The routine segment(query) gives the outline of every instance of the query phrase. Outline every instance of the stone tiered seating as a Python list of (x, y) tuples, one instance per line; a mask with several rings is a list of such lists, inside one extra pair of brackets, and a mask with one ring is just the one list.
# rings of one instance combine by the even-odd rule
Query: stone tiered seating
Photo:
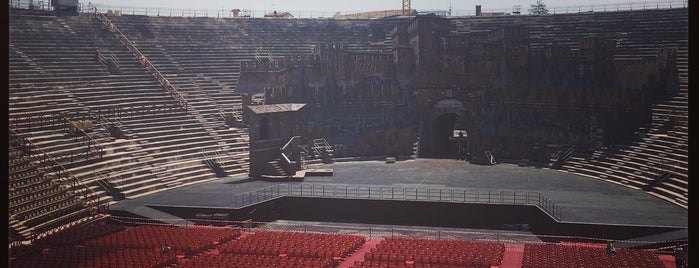
[[(28, 136), (30, 140), (41, 147), (45, 151), (56, 159), (60, 163), (66, 165), (79, 164), (80, 161), (84, 161), (101, 157), (99, 152), (90, 150), (86, 143), (89, 139), (82, 136), (75, 136), (68, 132), (68, 120), (81, 120), (73, 116), (84, 111), (79, 103), (67, 96), (63, 89), (48, 86), (30, 85), (25, 84), (17, 86), (11, 82), (10, 89), (10, 124)], [(97, 132), (88, 131), (88, 135), (96, 141), (106, 141), (110, 139)]]
[(602, 151), (602, 157), (591, 157), (581, 154), (574, 156), (563, 166), (562, 170), (601, 179), (639, 190), (647, 190), (649, 193), (686, 208), (688, 195), (688, 146), (687, 139), (671, 134), (659, 133), (651, 129), (650, 131), (638, 133), (643, 137), (627, 144), (618, 145), (616, 150)]
[(615, 254), (607, 254), (605, 247), (579, 246), (569, 246), (557, 244), (525, 244), (522, 265), (523, 268), (537, 267), (538, 268), (553, 267), (637, 267), (648, 267), (661, 268), (665, 266), (655, 253), (649, 251), (634, 249), (617, 248)]
[(665, 167), (669, 172), (669, 176), (663, 180), (654, 183), (649, 193), (681, 206), (687, 207), (688, 197), (688, 108), (688, 52), (687, 47), (682, 47), (678, 50), (677, 63), (679, 82), (679, 91), (672, 95), (668, 99), (656, 104), (654, 108), (662, 108), (653, 112), (655, 125), (661, 125), (656, 133), (649, 133), (643, 145), (652, 150), (664, 161)]
[[(369, 20), (355, 21), (293, 20), (285, 22), (260, 19), (243, 20), (233, 19), (151, 17), (125, 15), (111, 18), (123, 33), (127, 35), (158, 69), (176, 86), (196, 112), (196, 116), (206, 123), (225, 148), (215, 154), (220, 156), (220, 163), (228, 173), (242, 173), (247, 171), (247, 134), (245, 129), (239, 129), (226, 124), (226, 119), (221, 113), (230, 113), (235, 109), (241, 110), (241, 96), (235, 91), (240, 71), (240, 62), (254, 60), (258, 57), (272, 57), (277, 59), (296, 54), (308, 54), (312, 52), (315, 45), (320, 42), (342, 42), (360, 50), (380, 50), (385, 48), (386, 33), (381, 22)], [(336, 31), (327, 31), (331, 27)]]
[(585, 37), (592, 36), (606, 37), (617, 40), (617, 48), (615, 54), (617, 59), (628, 58), (639, 58), (643, 56), (654, 57), (658, 47), (662, 45), (669, 47), (687, 44), (688, 36), (688, 8), (673, 9), (642, 10), (630, 11), (560, 14), (556, 15), (530, 16), (460, 17), (450, 19), (453, 25), (452, 32), (459, 33), (487, 32), (507, 26), (520, 26), (527, 27), (530, 32), (531, 48), (539, 48), (551, 44), (565, 45), (573, 49), (579, 49), (579, 40)]
[[(601, 36), (617, 40), (615, 60), (638, 59), (646, 57), (655, 57), (658, 49), (663, 47), (678, 48), (678, 57), (677, 61), (680, 84), (679, 90), (666, 98), (659, 98), (652, 108), (653, 122), (649, 127), (640, 129), (626, 142), (620, 145), (614, 150), (599, 151), (595, 154), (577, 153), (563, 166), (562, 170), (608, 181), (636, 189), (648, 189), (649, 193), (686, 208), (687, 195), (688, 149), (687, 127), (688, 105), (687, 44), (688, 36), (687, 9), (667, 9), (626, 12), (615, 12), (545, 16), (466, 17), (451, 19), (454, 25), (453, 32), (458, 33), (490, 31), (508, 25), (520, 25), (530, 28), (531, 48), (538, 48), (551, 44), (566, 45), (573, 49), (578, 49), (578, 41), (587, 36)], [(669, 176), (659, 181), (660, 177), (669, 169)]]
[[(98, 191), (103, 187), (95, 181), (105, 178), (99, 174), (111, 174), (106, 178), (122, 194), (131, 197), (180, 185), (215, 179), (214, 173), (203, 161), (206, 156), (215, 154), (228, 156), (218, 158), (228, 162), (221, 164), (230, 168), (228, 174), (244, 173), (247, 168), (247, 134), (242, 130), (226, 128), (216, 133), (194, 112), (181, 111), (174, 99), (165, 92), (156, 81), (113, 36), (87, 14), (71, 17), (42, 17), (35, 21), (33, 16), (25, 16), (20, 12), (13, 14), (11, 50), (16, 57), (17, 70), (36, 69), (45, 73), (47, 78), (30, 74), (14, 77), (11, 81), (11, 110), (16, 123), (25, 132), (30, 130), (29, 138), (59, 160), (75, 161), (84, 148), (67, 134), (63, 125), (43, 124), (48, 126), (36, 127), (35, 118), (58, 112), (80, 113), (92, 121), (95, 128), (89, 134), (108, 154), (103, 154), (97, 164), (93, 161), (77, 163), (70, 162), (70, 170)], [(106, 67), (94, 61), (94, 48), (100, 49), (105, 57), (114, 55), (119, 62), (120, 74), (110, 74)], [(106, 121), (118, 121), (126, 140), (113, 138), (103, 126), (111, 126)], [(159, 110), (157, 117), (142, 116)], [(85, 157), (85, 161), (96, 158)], [(64, 70), (77, 70), (72, 73)]]
[(394, 237), (386, 237), (386, 238), (364, 255), (364, 262), (358, 260), (352, 267), (384, 267), (388, 266), (405, 267), (407, 262), (411, 263), (412, 267), (418, 267), (426, 265), (437, 265), (441, 267), (485, 267), (498, 266), (501, 264), (505, 247), (503, 243), (474, 241), (418, 239)]
[(53, 174), (46, 173), (41, 165), (37, 164), (37, 157), (27, 155), (11, 140), (9, 149), (10, 153), (8, 165), (9, 176), (8, 187), (9, 201), (8, 199), (9, 225), (10, 229), (15, 231), (19, 238), (13, 238), (13, 240), (29, 239), (55, 228), (71, 224), (83, 218), (90, 217), (92, 213), (83, 196), (78, 196), (68, 184), (57, 180)]
[(339, 42), (363, 51), (389, 50), (385, 43), (386, 37), (383, 22), (368, 20), (337, 21), (329, 20), (301, 20), (276, 21), (261, 19), (244, 19), (177, 18), (161, 17), (123, 16), (112, 19), (114, 23), (127, 34), (156, 66), (171, 79), (182, 78), (184, 82), (198, 76), (207, 78), (224, 89), (234, 90), (240, 70), (240, 62), (254, 60), (258, 57), (266, 58), (270, 56), (277, 59), (296, 54), (310, 54), (317, 43), (326, 42)]
[[(247, 173), (247, 129), (228, 126), (221, 113), (240, 107), (241, 98), (236, 90), (241, 62), (270, 57), (277, 59), (296, 54), (309, 54), (317, 43), (335, 42), (347, 45), (351, 50), (389, 53), (392, 44), (386, 32), (393, 19), (369, 20), (328, 20), (310, 19), (276, 20), (245, 18), (217, 19), (132, 16), (110, 17), (114, 22), (173, 84), (192, 107), (187, 110), (177, 110), (177, 103), (113, 36), (87, 14), (71, 17), (55, 17), (48, 13), (13, 11), (10, 15), (10, 119), (27, 137), (66, 164), (75, 175), (91, 184), (94, 190), (104, 192), (96, 182), (102, 173), (114, 174), (108, 177), (118, 191), (134, 197), (170, 187), (214, 179), (214, 175), (202, 160), (216, 157), (230, 175)], [(616, 39), (618, 43), (616, 54), (617, 60), (653, 56), (659, 46), (680, 47), (680, 53), (687, 54), (687, 9), (670, 9), (545, 16), (515, 16), (450, 18), (454, 33), (484, 32), (510, 25), (522, 25), (530, 28), (532, 48), (553, 44), (569, 45), (576, 50), (579, 39), (589, 36), (602, 36)], [(610, 165), (620, 177), (609, 179), (615, 181), (629, 180), (628, 185), (641, 188), (654, 183), (651, 193), (681, 202), (686, 201), (686, 162), (682, 156), (687, 144), (686, 112), (688, 74), (680, 71), (680, 93), (654, 106), (656, 114), (686, 119), (663, 135), (646, 135), (646, 147), (631, 145), (629, 154), (607, 157), (621, 161), (635, 161), (631, 151), (636, 149), (652, 154), (666, 153), (677, 173), (657, 183), (639, 164), (636, 171)], [(44, 117), (59, 112), (70, 112), (90, 119), (96, 127), (89, 134), (106, 152), (76, 160), (74, 156), (91, 152), (79, 141), (66, 135), (65, 124), (57, 124)], [(95, 49), (118, 58), (121, 74), (112, 74), (107, 67), (93, 59)], [(100, 126), (119, 121), (125, 139), (116, 139)], [(143, 116), (153, 111), (148, 106), (170, 107), (151, 117)], [(128, 116), (105, 112), (115, 108), (132, 113)], [(686, 62), (680, 69), (687, 70)], [(45, 124), (33, 124), (38, 120)]]

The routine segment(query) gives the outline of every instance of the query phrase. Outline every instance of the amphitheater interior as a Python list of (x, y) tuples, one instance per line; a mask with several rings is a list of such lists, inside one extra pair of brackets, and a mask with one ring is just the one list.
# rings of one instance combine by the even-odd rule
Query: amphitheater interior
[[(498, 241), (388, 237), (376, 240), (357, 235), (258, 229), (236, 224), (224, 226), (172, 226), (154, 221), (121, 222), (109, 219), (109, 205), (174, 188), (212, 181), (224, 176), (239, 176), (249, 174), (250, 128), (241, 118), (245, 93), (238, 90), (241, 66), (248, 62), (281, 59), (314, 54), (319, 43), (341, 44), (353, 53), (380, 54), (392, 51), (395, 44), (390, 31), (395, 24), (409, 22), (413, 16), (398, 16), (375, 19), (301, 19), (176, 17), (131, 15), (110, 16), (88, 11), (66, 16), (49, 11), (11, 8), (9, 14), (9, 154), (8, 163), (10, 267), (337, 267), (510, 267), (502, 257), (519, 253), (522, 267), (665, 267), (667, 255), (644, 249), (618, 249), (615, 255), (605, 253), (605, 243), (534, 243), (514, 244)], [(558, 170), (636, 189), (686, 209), (688, 205), (688, 8), (540, 15), (447, 17), (450, 35), (487, 33), (512, 25), (528, 27), (531, 50), (557, 43), (579, 51), (580, 39), (593, 36), (616, 39), (615, 61), (655, 58), (660, 48), (676, 48), (676, 89), (652, 100), (649, 120), (611, 146), (561, 151), (567, 157), (556, 166)], [(164, 242), (170, 250), (161, 250)]]

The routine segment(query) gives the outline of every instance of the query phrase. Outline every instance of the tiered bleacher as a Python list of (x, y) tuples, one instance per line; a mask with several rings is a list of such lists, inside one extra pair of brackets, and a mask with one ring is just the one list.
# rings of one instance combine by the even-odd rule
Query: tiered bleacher
[[(123, 16), (109, 18), (181, 93), (189, 105), (185, 107), (168, 93), (119, 40), (88, 12), (61, 18), (49, 12), (12, 9), (9, 15), (9, 116), (11, 128), (20, 136), (35, 145), (33, 155), (41, 152), (61, 165), (103, 200), (137, 197), (166, 189), (215, 179), (219, 176), (211, 165), (212, 161), (219, 165), (230, 175), (247, 173), (247, 128), (231, 124), (229, 115), (240, 109), (241, 95), (236, 90), (241, 62), (268, 59), (280, 59), (287, 56), (312, 53), (317, 43), (342, 43), (354, 51), (391, 53), (392, 43), (388, 31), (394, 19), (358, 20), (303, 19), (283, 20), (244, 18), (232, 19)], [(635, 140), (596, 154), (575, 154), (562, 169), (640, 189), (681, 206), (687, 207), (688, 163), (688, 11), (683, 9), (668, 9), (537, 16), (451, 17), (452, 33), (471, 33), (491, 31), (505, 26), (520, 25), (530, 29), (531, 48), (538, 48), (551, 44), (571, 46), (574, 50), (582, 37), (599, 36), (617, 40), (616, 60), (654, 57), (659, 47), (678, 48), (677, 57), (679, 88), (654, 104), (652, 125), (639, 130)], [(33, 160), (18, 160), (11, 152), (10, 159), (11, 182), (20, 190), (11, 196), (12, 232), (29, 235), (33, 226), (40, 226), (60, 214), (72, 215), (82, 210), (69, 191), (80, 193), (86, 189), (72, 189), (33, 171)], [(86, 119), (93, 127), (75, 130), (70, 124)], [(40, 196), (37, 207), (24, 201)], [(101, 52), (100, 60), (95, 59), (95, 51)]]
[(650, 126), (640, 129), (624, 143), (616, 145), (612, 148), (604, 148), (588, 153), (577, 153), (563, 166), (562, 170), (601, 179), (635, 189), (642, 189), (655, 196), (684, 208), (688, 208), (688, 99), (688, 49), (686, 43), (678, 44), (677, 65), (679, 88), (676, 92), (663, 96), (653, 105), (652, 114), (652, 121)]
[(615, 60), (654, 58), (660, 48), (677, 48), (677, 71), (679, 79), (679, 89), (654, 99), (651, 125), (638, 129), (633, 135), (613, 148), (600, 148), (591, 151), (586, 148), (579, 148), (560, 170), (595, 178), (637, 189), (644, 189), (653, 195), (685, 208), (688, 200), (688, 40), (688, 10), (684, 8), (674, 9), (638, 10), (631, 12), (606, 12), (536, 16), (463, 17), (451, 19), (454, 33), (467, 33), (486, 32), (510, 25), (518, 25), (529, 28), (530, 34), (531, 48), (540, 48), (549, 45), (564, 45), (576, 51), (579, 47), (578, 40), (592, 35), (616, 40)]
[[(11, 123), (25, 136), (63, 164), (76, 176), (105, 196), (132, 197), (181, 185), (215, 179), (217, 175), (205, 160), (228, 161), (227, 175), (246, 173), (247, 157), (246, 134), (239, 131), (218, 135), (205, 120), (201, 120), (194, 110), (187, 111), (162, 89), (158, 83), (114, 36), (87, 13), (72, 17), (57, 17), (48, 12), (39, 13), (13, 9), (10, 26), (11, 59), (10, 96)], [(88, 120), (93, 126), (76, 135), (67, 132), (69, 121)], [(117, 73), (95, 59), (96, 50), (100, 51), (103, 61), (119, 62)]]
[(615, 253), (608, 253), (604, 245), (598, 246), (584, 246), (553, 244), (525, 244), (522, 264), (522, 268), (573, 267), (579, 267), (620, 268), (624, 267), (645, 268), (662, 268), (666, 267), (656, 254), (650, 251), (635, 249), (616, 248)]
[(100, 213), (99, 208), (100, 204), (95, 195), (68, 178), (60, 176), (61, 169), (43, 153), (39, 152), (17, 133), (11, 130), (8, 134), (9, 139), (8, 178), (8, 206), (9, 218), (8, 225), (10, 231), (8, 239), (10, 243), (21, 241), (88, 220)]
[(357, 261), (352, 265), (357, 268), (362, 267), (484, 267), (499, 266), (502, 262), (505, 245), (500, 242), (466, 241), (458, 240), (442, 240), (420, 239), (393, 237), (387, 237), (363, 256), (365, 261)]

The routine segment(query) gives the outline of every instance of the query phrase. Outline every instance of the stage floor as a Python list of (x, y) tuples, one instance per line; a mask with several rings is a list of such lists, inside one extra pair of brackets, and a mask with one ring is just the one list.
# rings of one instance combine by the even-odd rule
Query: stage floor
[(641, 191), (586, 177), (549, 169), (530, 167), (521, 167), (511, 164), (499, 164), (492, 166), (473, 165), (466, 162), (446, 159), (415, 159), (387, 164), (383, 161), (363, 161), (313, 165), (309, 168), (333, 169), (334, 176), (307, 177), (302, 181), (292, 181), (276, 182), (250, 179), (246, 175), (222, 178), (217, 180), (168, 190), (137, 198), (122, 201), (109, 207), (113, 210), (136, 211), (147, 205), (209, 207), (233, 207), (232, 196), (276, 184), (317, 184), (366, 185), (409, 187), (452, 187), (483, 190), (498, 190), (539, 192), (560, 206), (562, 211), (562, 222), (680, 227), (688, 227), (688, 210), (679, 207)]

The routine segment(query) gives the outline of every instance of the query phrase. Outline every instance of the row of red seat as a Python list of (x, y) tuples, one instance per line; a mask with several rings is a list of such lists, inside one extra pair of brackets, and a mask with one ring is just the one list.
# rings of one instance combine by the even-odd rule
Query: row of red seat
[(525, 244), (522, 268), (573, 267), (604, 267), (617, 268), (621, 267), (654, 268), (663, 268), (665, 267), (656, 254), (651, 251), (636, 249), (617, 248), (615, 253), (608, 253), (605, 248), (600, 247), (576, 246), (568, 246), (557, 244)]
[(83, 244), (87, 246), (112, 247), (133, 248), (147, 248), (145, 249), (159, 248), (166, 244), (173, 250), (181, 251), (188, 249), (195, 251), (200, 251), (214, 247), (216, 244), (226, 242), (235, 239), (240, 235), (240, 231), (228, 228), (187, 228), (163, 225), (145, 225), (131, 228), (129, 228), (123, 231), (85, 241)]
[(437, 264), (469, 266), (497, 266), (501, 264), (503, 255), (505, 248), (503, 243), (495, 242), (470, 241), (456, 240), (442, 240), (420, 239), (388, 237), (364, 255), (366, 261), (374, 261), (384, 263), (412, 261), (421, 264)]
[(67, 246), (80, 244), (80, 243), (89, 239), (94, 239), (96, 238), (125, 230), (126, 226), (115, 224), (99, 223), (89, 224), (90, 225), (81, 226), (59, 232), (47, 237), (42, 238), (36, 241), (36, 244), (50, 246), (59, 246), (63, 245)]
[(201, 254), (189, 259), (183, 259), (177, 267), (329, 267), (334, 267), (342, 258), (347, 256), (363, 245), (366, 239), (362, 236), (356, 235), (277, 231), (259, 231), (247, 235), (239, 239), (218, 245), (218, 254)]
[(252, 254), (263, 255), (276, 255), (284, 253), (292, 256), (315, 257), (327, 258), (338, 257), (344, 257), (351, 253), (365, 243), (365, 237), (357, 235), (296, 232), (266, 231), (258, 231), (243, 238), (223, 245), (219, 248), (219, 252), (224, 253)]
[(490, 268), (490, 265), (476, 265), (478, 264), (470, 265), (463, 265), (441, 264), (422, 263), (406, 261), (401, 262), (383, 261), (356, 261), (350, 268), (462, 268), (466, 267), (481, 268)]
[(76, 246), (47, 248), (44, 252), (30, 255), (11, 258), (9, 263), (9, 267), (16, 268), (32, 267), (53, 268), (74, 268), (78, 267), (93, 268), (101, 267), (120, 268), (143, 267), (164, 268), (176, 263), (177, 259), (175, 253), (162, 253), (157, 250), (125, 248), (109, 248)]
[(202, 254), (190, 259), (181, 261), (176, 268), (190, 268), (209, 267), (230, 268), (239, 267), (243, 268), (258, 267), (288, 267), (292, 268), (301, 267), (311, 267), (318, 268), (333, 267), (332, 259), (310, 258), (298, 257), (294, 256), (264, 255), (249, 255), (227, 254)]
[(364, 257), (367, 260), (382, 262), (398, 262), (413, 261), (417, 263), (432, 264), (442, 264), (460, 266), (485, 266), (498, 265), (501, 261), (501, 259), (494, 257), (478, 255), (470, 256), (463, 256), (431, 255), (427, 254), (423, 255), (392, 253), (377, 254), (371, 252), (367, 252)]

